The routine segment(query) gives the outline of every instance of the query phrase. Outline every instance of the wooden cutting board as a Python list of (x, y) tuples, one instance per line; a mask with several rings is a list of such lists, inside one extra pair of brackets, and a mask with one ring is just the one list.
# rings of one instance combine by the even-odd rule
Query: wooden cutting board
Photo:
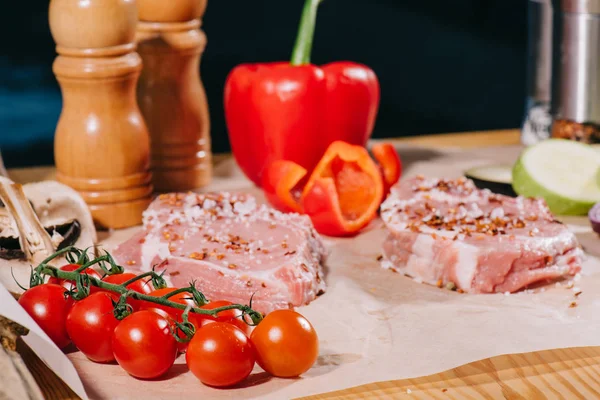
[[(530, 399), (561, 398), (585, 398), (591, 393), (600, 399), (600, 347), (586, 347), (501, 356), (475, 362), (437, 374), (419, 378), (375, 383), (310, 397), (316, 399), (345, 398), (439, 398), (472, 399), (491, 398)], [(471, 147), (498, 145), (513, 145), (518, 143), (518, 131), (505, 131), (428, 137), (397, 141), (401, 143), (419, 144), (413, 151), (403, 155), (405, 163), (419, 162), (425, 159), (434, 158), (440, 154), (456, 151), (446, 147)], [(25, 361), (36, 377), (46, 397), (50, 399), (66, 399), (77, 398), (23, 345), (20, 351)], [(11, 171), (13, 179), (24, 182), (51, 178), (53, 173), (51, 169), (43, 169)], [(226, 157), (216, 161), (227, 161)], [(439, 147), (445, 147), (444, 151), (440, 151)], [(348, 387), (352, 386), (352, 382), (348, 382)]]

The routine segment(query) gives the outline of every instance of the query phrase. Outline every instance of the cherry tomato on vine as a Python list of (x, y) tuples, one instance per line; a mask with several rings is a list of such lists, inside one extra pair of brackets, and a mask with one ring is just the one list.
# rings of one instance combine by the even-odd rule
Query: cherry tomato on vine
[(177, 355), (177, 342), (171, 333), (169, 321), (157, 313), (147, 310), (143, 310), (134, 313), (123, 319), (115, 329), (112, 336), (112, 342), (113, 352), (116, 360), (123, 369), (131, 375), (138, 378), (147, 379), (157, 378), (167, 372), (174, 363)]
[[(250, 326), (241, 319), (242, 312), (237, 309), (232, 309), (219, 312), (216, 318), (211, 316), (203, 315), (197, 315), (201, 320), (202, 325), (217, 321), (218, 322), (222, 322), (229, 323), (234, 325), (243, 331), (246, 335), (250, 335)], [(232, 305), (233, 303), (228, 301), (222, 300), (217, 301), (213, 301), (199, 308), (210, 310), (221, 307)]]
[[(166, 312), (175, 320), (180, 321), (183, 313), (183, 310), (178, 309), (149, 302), (142, 302), (141, 307), (143, 309), (160, 309)], [(177, 303), (181, 304), (194, 306), (194, 302), (189, 293), (185, 292), (183, 293), (179, 293), (168, 298), (168, 300)], [(149, 295), (155, 297), (161, 297), (170, 293), (178, 289), (176, 288), (163, 288), (161, 289), (157, 289), (150, 292)]]
[(43, 284), (26, 290), (21, 296), (18, 301), (20, 305), (24, 308), (33, 319), (52, 340), (61, 350), (71, 343), (65, 324), (67, 316), (74, 302), (72, 298), (66, 295), (66, 290), (63, 286), (55, 284)]
[[(50, 277), (47, 283), (61, 285), (66, 288), (71, 290), (71, 288), (77, 286), (73, 280), (68, 280), (52, 277)], [(81, 265), (75, 264), (68, 264), (59, 268), (61, 271), (70, 272), (74, 271), (81, 267)], [(79, 273), (81, 274), (87, 274), (92, 277), (99, 279), (101, 279), (100, 274), (91, 268), (87, 268)], [(97, 290), (97, 288), (92, 287), (93, 291)]]
[(318, 338), (314, 329), (308, 320), (298, 313), (292, 310), (277, 310), (267, 315), (252, 332), (251, 339), (257, 354), (257, 362), (264, 370), (277, 377), (295, 377), (302, 374), (312, 367), (318, 356), (319, 351)]
[[(126, 288), (137, 292), (143, 294), (149, 294), (153, 291), (153, 287), (151, 282), (149, 282), (149, 279), (140, 279), (126, 286)], [(130, 273), (123, 273), (121, 274), (109, 275), (102, 279), (104, 282), (117, 285), (121, 285), (123, 283), (136, 277), (137, 275)], [(128, 298), (127, 302), (131, 305), (134, 311), (138, 311), (142, 307), (143, 301)]]
[[(172, 321), (183, 322), (182, 315), (184, 311), (174, 308), (153, 303), (145, 301), (142, 301), (140, 309), (153, 311), (160, 310), (159, 314), (164, 315), (163, 313), (166, 313)], [(181, 304), (194, 306), (195, 304), (189, 293), (183, 292), (168, 298), (169, 301)], [(162, 288), (150, 292), (149, 295), (155, 297), (161, 297), (178, 289), (176, 288)], [(190, 312), (188, 319), (198, 330), (201, 326), (199, 316)], [(179, 352), (185, 352), (188, 346), (188, 342), (177, 342)], [(185, 338), (185, 334), (179, 330), (177, 335), (181, 338)], [(173, 329), (176, 329), (176, 325), (172, 323)]]
[(103, 292), (98, 292), (91, 295), (73, 305), (66, 319), (66, 325), (67, 331), (74, 345), (85, 355), (92, 361), (103, 363), (113, 361), (114, 357), (112, 349), (112, 333), (120, 321), (113, 315), (113, 301), (118, 301), (118, 296)]
[(238, 328), (228, 323), (214, 322), (203, 327), (198, 331), (190, 342), (186, 356), (186, 362), (191, 372), (203, 383), (211, 386), (220, 387), (232, 386), (244, 380), (251, 372), (254, 366), (256, 357), (252, 344), (246, 335)]

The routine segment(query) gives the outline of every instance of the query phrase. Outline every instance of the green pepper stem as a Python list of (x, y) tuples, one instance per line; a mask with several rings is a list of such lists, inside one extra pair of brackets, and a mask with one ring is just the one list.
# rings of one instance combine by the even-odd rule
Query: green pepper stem
[(317, 11), (319, 4), (324, 0), (306, 0), (303, 9), (297, 36), (291, 59), (291, 65), (298, 66), (308, 64), (310, 63), (312, 49), (316, 23)]

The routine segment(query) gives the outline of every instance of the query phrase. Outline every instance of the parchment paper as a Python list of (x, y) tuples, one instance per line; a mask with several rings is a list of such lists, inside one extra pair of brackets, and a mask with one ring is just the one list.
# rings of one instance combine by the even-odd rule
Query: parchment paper
[[(90, 362), (80, 353), (68, 354), (79, 372), (90, 399), (123, 399), (127, 398), (166, 399), (181, 398), (183, 394), (199, 398), (250, 398), (283, 399), (331, 391), (373, 382), (423, 376), (496, 355), (569, 347), (600, 345), (600, 261), (593, 255), (600, 255), (600, 238), (593, 234), (585, 218), (571, 218), (565, 220), (577, 234), (588, 254), (581, 276), (573, 282), (548, 285), (535, 291), (508, 295), (476, 295), (462, 294), (417, 283), (405, 276), (381, 269), (377, 260), (385, 234), (380, 221), (373, 223), (366, 232), (354, 239), (327, 240), (331, 254), (326, 267), (327, 292), (308, 306), (299, 309), (314, 325), (319, 335), (321, 350), (317, 364), (301, 378), (288, 380), (271, 378), (257, 367), (247, 382), (240, 388), (220, 390), (203, 386), (186, 370), (184, 357), (180, 357), (170, 374), (159, 381), (138, 381), (128, 376), (116, 365), (101, 365)], [(469, 153), (454, 151), (439, 152), (412, 148), (400, 149), (405, 165), (405, 176), (421, 173), (433, 176), (459, 176), (468, 167), (496, 162), (514, 162), (520, 149), (507, 147)], [(218, 167), (212, 190), (244, 190), (260, 195), (241, 175), (231, 162)], [(111, 233), (104, 241), (108, 248), (129, 237), (139, 228)], [(575, 292), (582, 292), (576, 299)]]

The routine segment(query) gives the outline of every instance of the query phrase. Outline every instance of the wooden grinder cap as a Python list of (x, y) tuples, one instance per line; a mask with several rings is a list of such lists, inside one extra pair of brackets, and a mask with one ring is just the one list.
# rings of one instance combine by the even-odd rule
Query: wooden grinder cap
[(49, 11), (49, 22), (52, 35), (57, 45), (58, 52), (62, 53), (61, 49), (95, 49), (124, 46), (134, 43), (137, 20), (136, 0), (112, 0), (90, 1), (68, 0), (51, 0)]
[(201, 18), (205, 11), (207, 4), (207, 0), (138, 0), (138, 13), (140, 21), (159, 22), (185, 22)]

